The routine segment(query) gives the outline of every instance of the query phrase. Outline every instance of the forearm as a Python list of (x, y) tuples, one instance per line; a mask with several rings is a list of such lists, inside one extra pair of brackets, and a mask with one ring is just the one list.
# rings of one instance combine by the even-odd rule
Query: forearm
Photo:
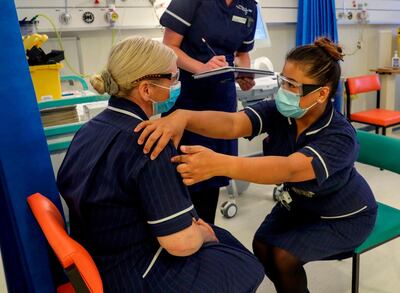
[(211, 138), (224, 139), (233, 139), (251, 135), (251, 121), (246, 117), (241, 117), (245, 113), (234, 113), (214, 111), (195, 111), (180, 110), (185, 117), (186, 123), (186, 130)]
[(198, 73), (202, 72), (205, 64), (189, 56), (177, 46), (169, 45), (174, 51), (178, 58), (177, 64), (179, 68), (181, 68), (187, 71), (195, 74)]
[(247, 181), (260, 184), (280, 184), (286, 182), (299, 182), (314, 179), (315, 177), (311, 164), (311, 158), (304, 157), (304, 161), (300, 161), (296, 162), (289, 157), (279, 156), (269, 156), (249, 158), (230, 156), (219, 154), (216, 160), (217, 170), (215, 176), (224, 176), (239, 180)]

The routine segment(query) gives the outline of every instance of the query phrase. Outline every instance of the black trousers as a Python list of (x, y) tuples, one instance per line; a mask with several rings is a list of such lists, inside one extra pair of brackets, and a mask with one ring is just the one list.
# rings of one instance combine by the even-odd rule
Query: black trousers
[(208, 188), (210, 189), (205, 189), (196, 192), (190, 191), (191, 198), (194, 206), (197, 212), (198, 216), (206, 222), (212, 224), (214, 224), (215, 219), (215, 215), (218, 202), (219, 192), (219, 188)]

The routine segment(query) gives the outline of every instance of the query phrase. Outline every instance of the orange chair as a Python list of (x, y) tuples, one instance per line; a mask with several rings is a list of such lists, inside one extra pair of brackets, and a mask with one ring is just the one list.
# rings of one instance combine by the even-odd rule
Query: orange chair
[(27, 198), (28, 203), (48, 242), (55, 253), (71, 282), (58, 288), (57, 293), (87, 292), (96, 293), (103, 293), (103, 287), (100, 275), (93, 260), (87, 251), (78, 243), (69, 236), (65, 230), (64, 221), (57, 207), (47, 198), (39, 193), (35, 193)]
[[(379, 75), (370, 75), (348, 78), (345, 83), (347, 100), (346, 102), (347, 108), (347, 118), (352, 122), (356, 122), (365, 124), (375, 126), (375, 132), (379, 134), (379, 128), (382, 128), (382, 134), (386, 136), (386, 129), (396, 125), (400, 125), (400, 111), (380, 109), (380, 93), (381, 87), (379, 79)], [(354, 113), (351, 113), (351, 95), (364, 93), (377, 91), (376, 108)]]

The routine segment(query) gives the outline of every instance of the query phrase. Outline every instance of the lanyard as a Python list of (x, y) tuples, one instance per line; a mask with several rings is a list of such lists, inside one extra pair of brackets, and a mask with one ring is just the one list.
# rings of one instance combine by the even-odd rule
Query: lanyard
[(142, 118), (135, 114), (129, 111), (114, 107), (110, 106), (108, 106), (107, 109), (112, 110), (112, 111), (120, 113), (133, 117), (142, 121), (145, 121)]

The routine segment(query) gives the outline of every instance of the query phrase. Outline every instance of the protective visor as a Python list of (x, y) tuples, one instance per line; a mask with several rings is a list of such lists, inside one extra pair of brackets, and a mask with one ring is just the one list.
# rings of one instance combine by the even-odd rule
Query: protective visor
[(179, 80), (180, 74), (179, 68), (175, 73), (168, 73), (154, 74), (150, 74), (143, 76), (133, 82), (136, 83), (143, 80), (149, 79), (153, 79), (166, 78), (172, 81), (172, 84), (177, 84)]
[(322, 85), (310, 84), (302, 84), (288, 78), (280, 74), (277, 79), (279, 87), (291, 92), (297, 94), (301, 97), (305, 96), (314, 91), (322, 87)]

